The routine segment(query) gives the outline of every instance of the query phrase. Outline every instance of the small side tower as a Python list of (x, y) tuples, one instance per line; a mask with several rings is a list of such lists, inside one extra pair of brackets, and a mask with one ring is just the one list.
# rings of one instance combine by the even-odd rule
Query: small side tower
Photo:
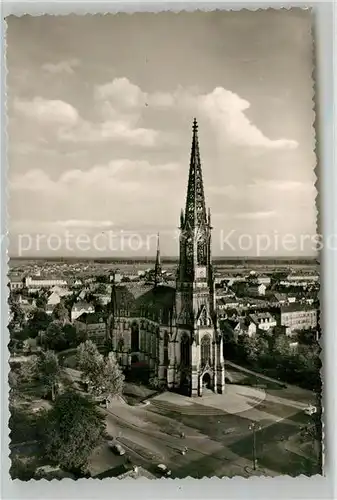
[(156, 258), (154, 272), (154, 286), (157, 287), (157, 286), (162, 280), (162, 272), (160, 254), (160, 247), (159, 234), (158, 232), (157, 239), (157, 245)]

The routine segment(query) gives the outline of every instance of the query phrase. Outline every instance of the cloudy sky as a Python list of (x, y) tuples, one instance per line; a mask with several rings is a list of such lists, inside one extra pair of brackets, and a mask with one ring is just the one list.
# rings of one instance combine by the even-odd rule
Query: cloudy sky
[[(308, 240), (300, 247), (301, 235), (314, 235), (316, 228), (313, 113), (312, 44), (309, 12), (300, 10), (270, 11), (88, 16), (12, 17), (8, 19), (7, 41), (9, 138), (9, 209), (10, 253), (16, 256), (19, 245), (27, 247), (25, 255), (147, 255), (155, 252), (152, 235), (160, 231), (162, 255), (177, 254), (176, 231), (180, 210), (185, 204), (193, 116), (197, 117), (207, 206), (212, 210), (214, 255), (255, 255), (257, 238), (274, 241), (264, 253), (272, 255), (313, 255), (313, 246)], [(134, 233), (150, 244), (125, 243), (125, 236)], [(78, 244), (75, 239), (96, 236), (95, 242)], [(282, 242), (290, 234), (297, 242), (285, 248)], [(111, 243), (111, 234), (119, 235), (124, 233), (122, 249), (120, 236)]]

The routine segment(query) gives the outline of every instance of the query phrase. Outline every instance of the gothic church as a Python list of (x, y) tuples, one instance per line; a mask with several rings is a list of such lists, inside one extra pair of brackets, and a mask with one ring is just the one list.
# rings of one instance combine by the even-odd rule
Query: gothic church
[(124, 368), (130, 368), (133, 364), (140, 363), (146, 364), (154, 376), (170, 390), (178, 391), (191, 396), (202, 396), (204, 386), (218, 393), (224, 393), (225, 375), (223, 351), (223, 339), (219, 330), (215, 307), (215, 298), (211, 251), (211, 214), (206, 209), (198, 139), (198, 125), (194, 119), (188, 184), (185, 211), (182, 210), (180, 220), (180, 253), (175, 288), (162, 284), (160, 278), (160, 254), (158, 245), (156, 260), (154, 285), (146, 291), (134, 293), (129, 286), (113, 286), (107, 324), (107, 339), (111, 348)]

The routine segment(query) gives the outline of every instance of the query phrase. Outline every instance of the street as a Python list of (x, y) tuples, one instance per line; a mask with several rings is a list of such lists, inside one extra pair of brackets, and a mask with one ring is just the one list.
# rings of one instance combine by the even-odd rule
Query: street
[[(273, 476), (281, 474), (300, 474), (315, 468), (314, 457), (305, 449), (304, 453), (298, 440), (300, 429), (309, 419), (303, 411), (312, 396), (302, 391), (302, 401), (289, 399), (291, 389), (280, 389), (276, 396), (274, 391), (260, 391), (261, 396), (256, 398), (256, 389), (251, 391), (240, 386), (231, 386), (231, 394), (209, 396), (208, 400), (211, 406), (207, 406), (207, 397), (202, 400), (187, 400), (182, 396), (170, 393), (165, 393), (152, 399), (147, 405), (131, 406), (121, 402), (113, 402), (107, 410), (101, 409), (106, 415), (107, 431), (111, 437), (117, 439), (125, 449), (132, 462), (150, 470), (160, 463), (167, 465), (172, 472), (172, 477), (187, 477), (251, 475), (253, 455), (252, 445), (253, 441), (252, 433), (249, 429), (250, 422), (258, 422), (261, 429), (256, 434), (257, 474), (267, 474)], [(184, 447), (188, 448), (186, 454), (181, 453)], [(231, 413), (231, 405), (237, 413)], [(241, 403), (242, 411), (237, 411)]]

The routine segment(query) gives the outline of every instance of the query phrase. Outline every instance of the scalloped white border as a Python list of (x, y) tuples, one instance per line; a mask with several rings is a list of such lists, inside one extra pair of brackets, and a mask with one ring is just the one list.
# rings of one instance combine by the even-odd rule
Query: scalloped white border
[[(0, 140), (2, 157), (0, 201), (1, 245), (0, 303), (1, 307), (1, 400), (1, 498), (87, 499), (92, 498), (108, 498), (134, 495), (139, 498), (247, 498), (325, 499), (337, 497), (336, 479), (337, 475), (337, 434), (336, 430), (337, 412), (334, 389), (337, 376), (337, 343), (335, 336), (337, 317), (335, 302), (337, 295), (337, 251), (324, 249), (321, 255), (322, 311), (323, 350), (322, 355), (323, 366), (322, 370), (324, 407), (325, 441), (325, 476), (291, 478), (286, 476), (274, 478), (241, 478), (221, 479), (215, 478), (196, 480), (190, 478), (183, 480), (166, 480), (165, 486), (159, 481), (137, 480), (127, 480), (121, 481), (110, 479), (99, 481), (92, 480), (32, 481), (28, 483), (10, 480), (8, 472), (10, 463), (8, 455), (8, 357), (7, 344), (9, 339), (7, 327), (8, 310), (7, 299), (6, 172), (7, 167), (6, 152), (5, 63), (4, 59), (5, 45), (4, 39), (6, 27), (4, 21), (1, 26), (2, 57), (1, 74), (1, 111), (2, 123)], [(33, 15), (52, 14), (56, 15), (128, 12), (146, 12), (209, 10), (222, 9), (229, 10), (304, 7), (311, 7), (313, 11), (316, 60), (315, 77), (316, 136), (317, 140), (318, 164), (316, 169), (318, 190), (317, 201), (319, 231), (326, 237), (330, 234), (337, 234), (337, 195), (337, 174), (334, 163), (336, 148), (334, 141), (334, 127), (336, 120), (333, 89), (336, 82), (333, 65), (334, 48), (337, 38), (335, 0), (311, 2), (256, 2), (252, 1), (240, 2), (136, 2), (132, 1), (88, 2), (79, 0), (71, 2), (56, 1), (47, 3), (30, 1), (24, 2), (3, 0), (0, 9), (3, 18), (9, 14), (22, 15), (26, 13)]]

